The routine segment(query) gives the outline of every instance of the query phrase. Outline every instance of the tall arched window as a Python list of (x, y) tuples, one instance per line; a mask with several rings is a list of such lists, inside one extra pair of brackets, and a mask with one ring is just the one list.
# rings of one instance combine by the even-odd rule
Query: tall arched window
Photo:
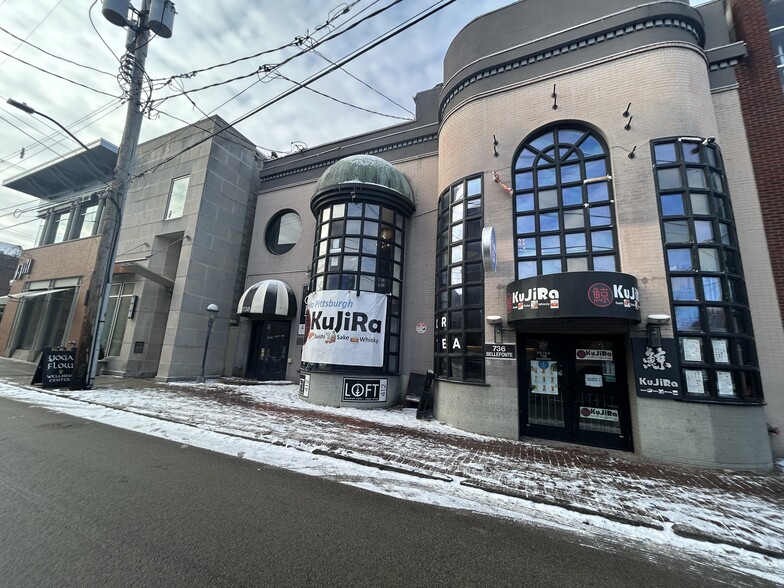
[(610, 180), (608, 151), (604, 143), (592, 130), (573, 124), (564, 124), (536, 133), (522, 145), (515, 159), (514, 170), (516, 261), (517, 278), (571, 271), (618, 271), (617, 233)]

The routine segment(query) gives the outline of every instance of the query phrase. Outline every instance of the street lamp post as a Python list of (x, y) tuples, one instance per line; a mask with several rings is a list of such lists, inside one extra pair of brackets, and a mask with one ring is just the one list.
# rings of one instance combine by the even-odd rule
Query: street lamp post
[(219, 310), (218, 306), (211, 302), (206, 309), (209, 314), (207, 332), (205, 342), (200, 374), (198, 382), (205, 382), (205, 367), (209, 343), (211, 331)]
[(36, 110), (25, 103), (19, 102), (10, 98), (6, 100), (9, 105), (21, 110), (31, 115), (37, 115), (50, 121), (56, 125), (85, 150), (89, 150), (89, 147), (81, 141), (63, 125), (54, 119)]

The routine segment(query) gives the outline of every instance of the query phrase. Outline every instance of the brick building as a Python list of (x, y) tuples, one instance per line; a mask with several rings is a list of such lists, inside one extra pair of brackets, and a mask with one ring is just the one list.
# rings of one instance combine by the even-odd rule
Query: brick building
[[(533, 437), (633, 451), (653, 459), (717, 467), (766, 469), (784, 448), (767, 427), (784, 425), (780, 256), (764, 237), (778, 231), (775, 152), (761, 146), (781, 116), (781, 85), (776, 75), (762, 2), (740, 20), (737, 2), (719, 0), (695, 8), (682, 1), (587, 0), (583, 2), (527, 0), (475, 18), (455, 37), (445, 57), (443, 83), (416, 96), (416, 120), (264, 163), (245, 292), (238, 308), (240, 326), (233, 371), (262, 379), (300, 379), (302, 398), (327, 405), (372, 407), (399, 404), (412, 375), (434, 370), (434, 412), (438, 419), (469, 431), (511, 438)], [(764, 83), (771, 100), (767, 119), (752, 102)], [(771, 173), (771, 190), (762, 189)]]

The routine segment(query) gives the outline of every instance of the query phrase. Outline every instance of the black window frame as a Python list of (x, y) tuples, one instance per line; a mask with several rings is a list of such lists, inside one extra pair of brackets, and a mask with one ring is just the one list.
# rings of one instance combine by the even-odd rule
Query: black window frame
[(437, 212), (436, 281), (435, 317), (436, 331), (434, 357), (434, 370), (440, 379), (474, 383), (484, 383), (486, 374), (484, 355), (484, 271), (482, 260), (481, 241), (484, 199), (484, 183), (482, 175), (471, 175), (451, 185), (440, 195)]
[[(720, 403), (762, 403), (763, 394), (753, 329), (734, 216), (721, 151), (713, 139), (667, 137), (651, 140), (651, 154), (674, 335), (678, 344), (684, 399)], [(733, 394), (721, 393), (721, 385), (727, 383), (727, 377), (732, 381)], [(702, 387), (703, 393), (690, 390), (691, 386)]]

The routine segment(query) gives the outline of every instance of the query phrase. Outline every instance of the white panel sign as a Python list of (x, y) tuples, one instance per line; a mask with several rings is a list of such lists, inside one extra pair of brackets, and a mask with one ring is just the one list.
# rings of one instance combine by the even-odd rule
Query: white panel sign
[(305, 340), (302, 353), (302, 361), (308, 363), (321, 363), (333, 365), (349, 365), (383, 367), (387, 297), (383, 294), (363, 292), (359, 295), (352, 291), (319, 291), (310, 293), (307, 300), (305, 334)]

